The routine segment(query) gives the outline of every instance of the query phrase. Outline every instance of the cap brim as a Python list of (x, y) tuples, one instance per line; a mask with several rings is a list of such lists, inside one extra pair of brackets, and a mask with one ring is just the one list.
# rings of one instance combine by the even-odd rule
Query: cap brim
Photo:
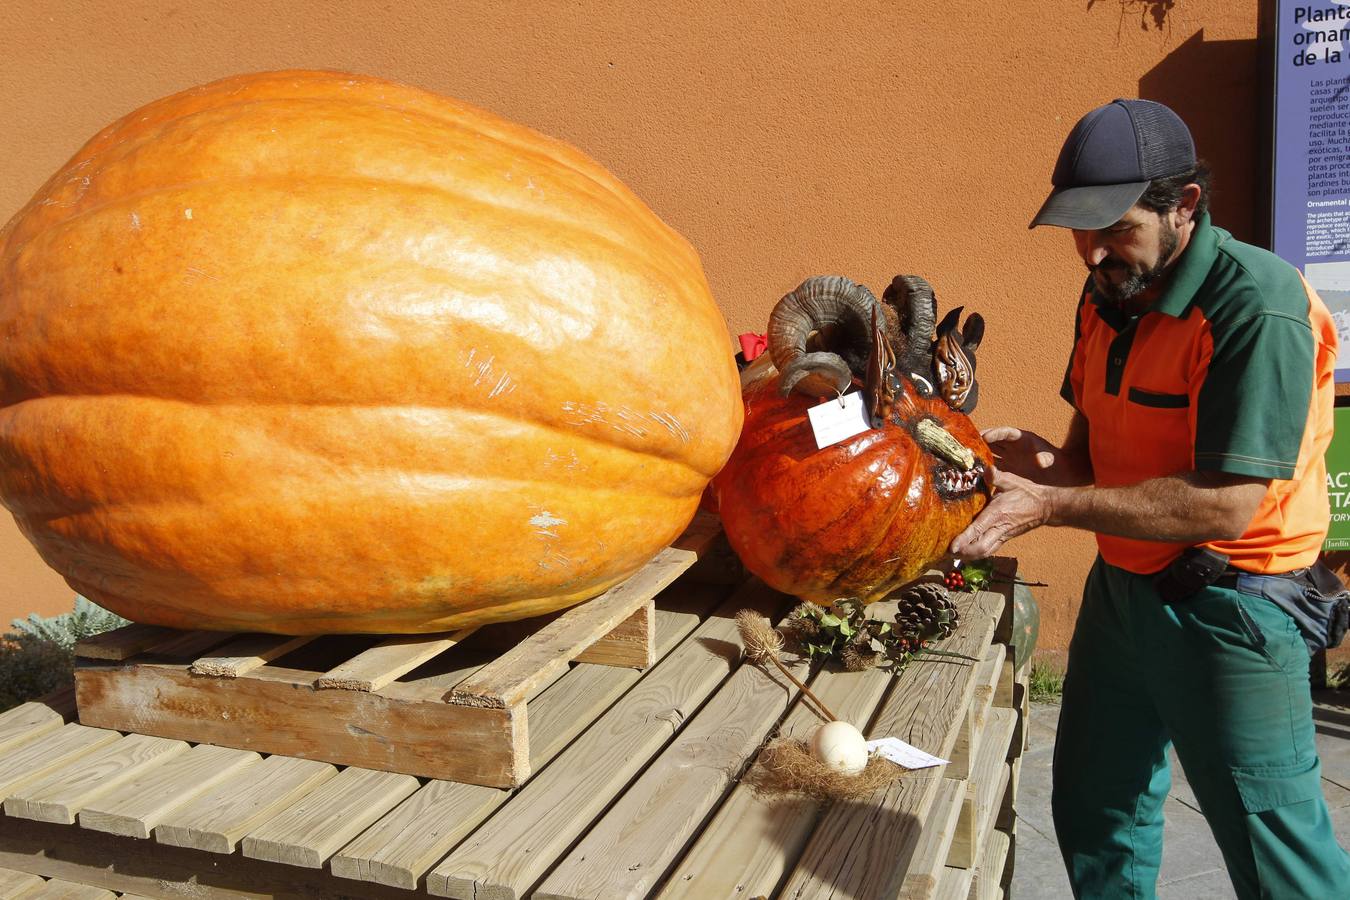
[(1097, 229), (1107, 227), (1117, 222), (1141, 197), (1148, 185), (1148, 181), (1117, 184), (1083, 186), (1059, 189), (1052, 192), (1030, 224), (1029, 229), (1041, 225), (1051, 225), (1076, 229)]

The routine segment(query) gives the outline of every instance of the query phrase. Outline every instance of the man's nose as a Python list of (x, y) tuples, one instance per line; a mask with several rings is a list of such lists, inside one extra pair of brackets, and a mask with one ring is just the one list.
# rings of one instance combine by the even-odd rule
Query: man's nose
[(1094, 267), (1101, 263), (1109, 254), (1108, 248), (1099, 240), (1093, 231), (1081, 231), (1075, 230), (1074, 235), (1077, 251), (1087, 265)]

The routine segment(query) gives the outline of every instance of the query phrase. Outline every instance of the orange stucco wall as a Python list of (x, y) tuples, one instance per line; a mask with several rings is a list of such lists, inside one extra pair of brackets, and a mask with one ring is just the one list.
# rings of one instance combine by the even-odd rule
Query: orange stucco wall
[[(1065, 233), (1025, 225), (1043, 197), (1059, 143), (1079, 114), (1116, 96), (1143, 96), (1169, 103), (1186, 117), (1217, 175), (1216, 219), (1242, 237), (1258, 236), (1263, 213), (1261, 76), (1257, 0), (1178, 0), (1172, 5), (1134, 0), (1022, 0), (993, 4), (936, 4), (928, 0), (781, 2), (488, 0), (363, 2), (146, 0), (69, 3), (15, 0), (0, 5), (0, 114), (6, 151), (0, 158), (0, 219), (8, 218), (97, 129), (148, 100), (236, 72), (293, 67), (336, 68), (393, 78), (458, 97), (575, 143), (609, 167), (698, 248), (732, 334), (761, 329), (775, 300), (810, 274), (842, 273), (880, 290), (897, 271), (924, 274), (935, 286), (943, 309), (960, 303), (985, 315), (990, 329), (981, 353), (979, 424), (1015, 423), (1058, 438), (1069, 417), (1057, 395), (1081, 270)], [(1092, 544), (1084, 534), (1044, 529), (1011, 543), (1025, 574), (1042, 580), (1043, 644), (1064, 647)], [(46, 570), (6, 515), (0, 523), (0, 626), (16, 615), (68, 609), (72, 592)]]

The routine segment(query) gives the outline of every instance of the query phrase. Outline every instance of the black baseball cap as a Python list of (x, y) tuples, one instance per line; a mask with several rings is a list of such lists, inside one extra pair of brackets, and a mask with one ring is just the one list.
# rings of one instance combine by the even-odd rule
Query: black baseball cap
[(1138, 99), (1117, 99), (1088, 113), (1073, 127), (1060, 152), (1051, 179), (1055, 187), (1029, 226), (1053, 225), (1077, 229), (1097, 229), (1113, 225), (1139, 200), (1151, 180), (1190, 171), (1197, 163), (1193, 140), (1187, 127), (1177, 114), (1161, 103)]

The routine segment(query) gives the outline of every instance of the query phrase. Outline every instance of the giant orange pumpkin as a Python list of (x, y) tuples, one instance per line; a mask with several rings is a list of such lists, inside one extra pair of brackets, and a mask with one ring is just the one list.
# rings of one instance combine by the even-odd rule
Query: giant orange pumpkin
[(606, 170), (572, 147), (458, 102), (384, 80), (333, 73), (285, 72), (231, 78), (152, 103), (99, 132), (0, 232), (0, 496), (44, 559), (78, 591), (126, 617), (169, 626), (296, 633), (430, 631), (539, 614), (589, 598), (632, 573), (681, 532), (736, 440), (743, 415), (725, 328), (693, 249)]
[[(880, 303), (862, 286), (835, 275), (810, 279), (776, 305), (769, 329), (770, 357), (747, 371), (745, 422), (739, 444), (711, 487), (729, 540), (747, 568), (776, 589), (822, 604), (841, 599), (878, 600), (917, 577), (947, 553), (950, 543), (987, 503), (993, 456), (966, 413), (975, 403), (973, 351), (983, 333), (983, 320), (973, 315), (963, 335), (954, 330), (960, 309), (945, 319), (933, 340), (935, 298), (924, 280), (899, 275)], [(856, 389), (885, 400), (869, 409), (873, 427), (842, 442), (818, 448), (807, 409)]]

